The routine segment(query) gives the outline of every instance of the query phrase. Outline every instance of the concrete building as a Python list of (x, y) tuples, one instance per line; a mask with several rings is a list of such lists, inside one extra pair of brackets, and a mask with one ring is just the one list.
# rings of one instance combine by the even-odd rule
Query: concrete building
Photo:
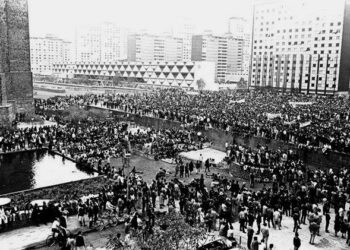
[(33, 74), (48, 75), (52, 75), (52, 69), (53, 63), (62, 62), (62, 61), (66, 62), (72, 60), (72, 43), (59, 38), (55, 37), (51, 35), (47, 35), (44, 37), (30, 37), (30, 43), (31, 67)]
[(243, 61), (242, 72), (240, 73), (243, 78), (248, 80), (249, 71), (251, 56), (251, 36), (252, 30), (251, 26), (247, 20), (241, 17), (232, 17), (229, 19), (228, 26), (228, 33), (229, 35), (243, 40)]
[(162, 87), (178, 87), (192, 89), (198, 89), (197, 81), (200, 80), (204, 81), (205, 85), (204, 89), (213, 90), (217, 90), (217, 85), (214, 81), (215, 77), (215, 64), (211, 62), (163, 62), (165, 61), (137, 62), (120, 61), (113, 63), (86, 63), (82, 62), (70, 63), (60, 63), (54, 65), (54, 70), (57, 75), (62, 78), (87, 76), (92, 79), (104, 79), (108, 78), (111, 80), (116, 76), (120, 77), (124, 82), (129, 80), (151, 86)]
[(183, 19), (179, 20), (173, 25), (172, 30), (172, 36), (175, 37), (182, 39), (183, 43), (182, 44), (182, 60), (185, 61), (191, 61), (192, 38), (193, 34), (194, 36), (195, 29), (193, 24), (190, 20), (184, 19), (186, 20)]
[(320, 1), (316, 4), (306, 0), (279, 0), (277, 1), (261, 1), (256, 3), (254, 8), (253, 43), (251, 62), (252, 66), (249, 83), (251, 87), (271, 87), (283, 90), (296, 90), (302, 92), (320, 94), (332, 94), (336, 92), (349, 91), (350, 70), (350, 0)]
[(0, 16), (2, 17), (0, 20), (0, 124), (8, 124), (13, 120), (16, 113), (26, 113), (26, 114), (34, 112), (33, 97), (33, 89), (32, 76), (30, 64), (30, 49), (29, 34), (28, 11), (28, 5), (27, 0), (0, 0)]
[(128, 61), (140, 62), (161, 61), (183, 61), (183, 54), (182, 50), (183, 46), (183, 42), (181, 38), (177, 38), (169, 36), (152, 35), (144, 33), (145, 34), (133, 34), (128, 36), (128, 40), (127, 45), (128, 50), (127, 57)]
[[(233, 35), (242, 35), (247, 32), (247, 20), (241, 17), (232, 17), (229, 19), (228, 26), (228, 33), (232, 34)], [(243, 38), (242, 36), (241, 38)]]
[(75, 38), (75, 60), (89, 62), (89, 61), (104, 62), (112, 62), (117, 60), (126, 59), (127, 35), (128, 31), (125, 29), (113, 23), (106, 22), (96, 25), (86, 26), (82, 26), (76, 29)]
[(225, 80), (226, 74), (242, 72), (243, 60), (243, 41), (242, 39), (229, 36), (200, 35), (199, 35), (194, 35), (192, 39), (192, 56), (191, 54), (192, 61), (205, 61), (214, 62), (216, 66), (216, 82), (224, 82)]

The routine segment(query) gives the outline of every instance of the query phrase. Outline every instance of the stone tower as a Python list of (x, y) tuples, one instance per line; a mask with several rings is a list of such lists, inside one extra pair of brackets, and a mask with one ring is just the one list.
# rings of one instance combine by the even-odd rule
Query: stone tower
[(28, 12), (28, 4), (27, 0), (0, 0), (0, 87), (0, 125), (2, 124), (11, 122), (14, 118), (16, 113), (30, 113), (34, 112), (33, 93), (33, 86), (30, 62), (30, 56)]

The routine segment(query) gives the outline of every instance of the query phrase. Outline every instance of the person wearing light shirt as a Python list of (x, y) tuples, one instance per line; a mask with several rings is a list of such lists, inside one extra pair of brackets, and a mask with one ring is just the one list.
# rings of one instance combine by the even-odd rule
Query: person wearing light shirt
[(56, 217), (55, 220), (54, 220), (51, 228), (54, 239), (55, 237), (56, 232), (59, 236), (60, 232), (60, 225), (59, 218)]
[(1, 205), (0, 210), (0, 226), (2, 223), (7, 224), (8, 222), (8, 218), (3, 207)]

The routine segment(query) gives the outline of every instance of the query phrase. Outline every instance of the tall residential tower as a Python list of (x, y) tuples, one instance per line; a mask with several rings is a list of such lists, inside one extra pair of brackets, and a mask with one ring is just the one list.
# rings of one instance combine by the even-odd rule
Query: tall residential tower
[(127, 30), (113, 23), (106, 22), (97, 25), (87, 26), (83, 26), (76, 29), (75, 40), (75, 60), (82, 62), (113, 62), (117, 60), (126, 59), (127, 37)]
[(319, 94), (332, 94), (336, 92), (349, 91), (350, 67), (350, 0), (319, 1), (317, 5), (310, 1), (304, 0), (278, 0), (274, 1), (260, 1), (255, 4), (254, 11), (253, 37), (250, 78), (250, 86), (256, 88), (265, 87)]
[(242, 72), (243, 62), (243, 39), (237, 38), (230, 36), (199, 35), (194, 35), (192, 39), (192, 61), (204, 61), (215, 62), (216, 68), (216, 82), (224, 82), (227, 74), (236, 74)]

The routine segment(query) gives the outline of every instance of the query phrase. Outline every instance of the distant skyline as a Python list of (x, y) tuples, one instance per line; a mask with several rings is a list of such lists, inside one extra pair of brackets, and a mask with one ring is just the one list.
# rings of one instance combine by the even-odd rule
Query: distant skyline
[(73, 41), (75, 28), (82, 25), (91, 25), (107, 21), (115, 23), (132, 30), (136, 30), (145, 29), (153, 33), (159, 33), (170, 30), (172, 26), (176, 24), (177, 20), (187, 19), (194, 24), (196, 33), (205, 30), (211, 30), (217, 34), (226, 33), (228, 28), (228, 19), (233, 16), (244, 17), (250, 22), (252, 18), (252, 6), (253, 0), (218, 0), (214, 1), (202, 0), (179, 0), (175, 1), (163, 0), (67, 0), (28, 0), (29, 10), (30, 36), (43, 36), (46, 34), (52, 34), (69, 41)]

